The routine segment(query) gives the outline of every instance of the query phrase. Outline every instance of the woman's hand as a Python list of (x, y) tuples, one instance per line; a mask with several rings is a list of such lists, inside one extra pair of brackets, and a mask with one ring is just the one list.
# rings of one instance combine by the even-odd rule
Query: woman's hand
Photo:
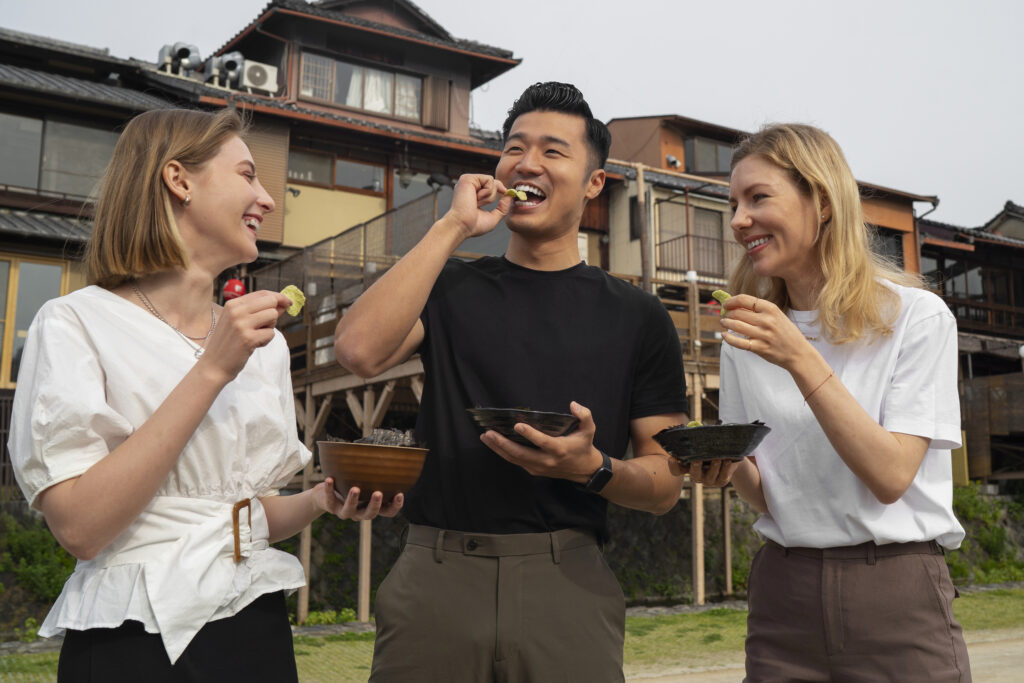
[(814, 355), (816, 351), (803, 334), (781, 309), (771, 302), (744, 293), (727, 299), (723, 304), (725, 311), (720, 324), (727, 330), (722, 339), (731, 346), (754, 353), (762, 358), (791, 372), (801, 360)]
[(404, 504), (404, 494), (399, 493), (385, 505), (380, 491), (373, 492), (368, 503), (360, 507), (359, 501), (360, 491), (357, 487), (351, 487), (345, 496), (335, 491), (333, 478), (329, 477), (314, 488), (314, 501), (319, 508), (342, 519), (367, 520), (373, 519), (379, 515), (385, 517), (395, 517)]
[(218, 318), (216, 326), (197, 365), (217, 369), (225, 383), (234, 379), (244, 366), (255, 349), (269, 344), (273, 338), (276, 323), (280, 315), (291, 303), (287, 297), (280, 293), (262, 290), (250, 293), (227, 302)]

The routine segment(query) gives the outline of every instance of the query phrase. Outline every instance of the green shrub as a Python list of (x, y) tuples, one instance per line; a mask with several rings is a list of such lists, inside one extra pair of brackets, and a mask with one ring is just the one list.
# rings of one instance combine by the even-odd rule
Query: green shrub
[(316, 611), (311, 611), (308, 615), (304, 625), (314, 625), (337, 624), (355, 621), (357, 620), (355, 611), (350, 608), (344, 608), (339, 611), (332, 610)]
[(14, 632), (16, 638), (21, 642), (28, 643), (36, 641), (39, 637), (38, 632), (39, 626), (35, 618), (30, 617), (25, 620), (24, 628), (19, 628), (15, 627)]
[(14, 573), (20, 586), (43, 602), (54, 602), (59, 595), (64, 584), (74, 569), (75, 559), (60, 546), (44, 524), (35, 520), (21, 524), (13, 515), (1, 514), (0, 527), (4, 531), (0, 536), (0, 570)]

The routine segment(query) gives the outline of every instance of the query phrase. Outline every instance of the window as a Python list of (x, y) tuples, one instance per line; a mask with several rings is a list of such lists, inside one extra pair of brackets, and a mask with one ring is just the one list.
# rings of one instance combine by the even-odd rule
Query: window
[(640, 208), (637, 195), (629, 198), (629, 216), (630, 240), (639, 240), (641, 236), (641, 232), (642, 228), (641, 223)]
[(342, 106), (355, 108), (380, 114), (419, 121), (421, 116), (423, 78), (341, 61), (309, 53), (303, 53), (300, 93), (302, 97), (325, 101)]
[(371, 191), (377, 193), (384, 193), (384, 186), (385, 171), (383, 167), (365, 163), (343, 159), (337, 159), (336, 164), (335, 185), (340, 186)]
[(332, 185), (332, 156), (295, 150), (289, 150), (287, 177), (290, 180), (326, 185)]
[(896, 231), (875, 226), (873, 233), (872, 242), (872, 247), (874, 251), (888, 260), (902, 268), (904, 267), (903, 233)]
[(36, 188), (38, 184), (40, 152), (42, 141), (43, 120), (0, 113), (0, 146), (5, 151), (0, 157), (0, 185), (9, 185), (27, 188)]
[(0, 255), (0, 388), (12, 388), (16, 381), (28, 328), (39, 309), (46, 301), (61, 295), (66, 287), (66, 266), (58, 261), (49, 261)]
[(78, 196), (89, 196), (93, 194), (112, 156), (118, 137), (116, 132), (67, 123), (46, 120), (40, 178), (40, 189)]
[(383, 194), (385, 190), (385, 168), (380, 165), (338, 157), (334, 155), (291, 149), (289, 153), (287, 177), (291, 181), (303, 182), (333, 188), (355, 189), (375, 194)]
[(684, 140), (684, 150), (686, 159), (685, 170), (690, 173), (701, 173), (724, 174), (729, 173), (733, 149), (731, 144), (716, 141), (705, 138), (695, 137)]
[(4, 150), (0, 158), (0, 184), (53, 192), (82, 197), (89, 197), (97, 187), (110, 160), (118, 137), (116, 132), (99, 128), (46, 119), (40, 119), (0, 113), (0, 149)]

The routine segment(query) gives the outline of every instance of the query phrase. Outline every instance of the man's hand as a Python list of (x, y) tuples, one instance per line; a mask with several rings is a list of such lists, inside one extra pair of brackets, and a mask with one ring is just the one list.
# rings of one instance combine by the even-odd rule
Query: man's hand
[[(509, 213), (513, 201), (512, 197), (504, 196), (506, 188), (502, 183), (491, 176), (480, 174), (463, 174), (455, 186), (451, 208), (439, 222), (444, 222), (461, 231), (464, 239), (484, 234), (491, 231)], [(497, 205), (492, 211), (484, 211), (482, 207), (497, 200)]]
[(551, 437), (524, 423), (516, 423), (515, 428), (516, 432), (538, 447), (532, 448), (518, 444), (491, 429), (481, 436), (482, 441), (504, 459), (523, 468), (532, 475), (566, 479), (583, 485), (602, 464), (602, 456), (592, 443), (596, 428), (590, 409), (572, 401), (570, 408), (572, 414), (580, 420), (578, 428), (566, 436)]

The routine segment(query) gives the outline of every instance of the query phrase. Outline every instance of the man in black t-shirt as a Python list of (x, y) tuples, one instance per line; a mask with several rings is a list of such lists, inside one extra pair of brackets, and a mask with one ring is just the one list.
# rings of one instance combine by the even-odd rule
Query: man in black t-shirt
[[(681, 354), (674, 326), (659, 299), (580, 261), (576, 237), (585, 205), (603, 190), (610, 135), (573, 85), (545, 82), (529, 87), (512, 107), (503, 129), (505, 144), (494, 176), (465, 175), (456, 184), (451, 210), (434, 225), (422, 241), (355, 302), (339, 324), (334, 348), (341, 364), (363, 377), (373, 377), (420, 352), (426, 376), (416, 432), (430, 450), (421, 477), (403, 507), (411, 525), (407, 545), (376, 596), (377, 635), (371, 681), (622, 681), (624, 598), (597, 545), (606, 535), (606, 502), (662, 514), (678, 501), (682, 474), (651, 436), (660, 429), (686, 421)], [(466, 409), (484, 406), (571, 412), (581, 421), (574, 433), (551, 438), (521, 423), (515, 429), (536, 447), (521, 446), (493, 431), (480, 435)], [(504, 217), (512, 235), (505, 256), (466, 263), (448, 259), (465, 239), (489, 232)], [(525, 201), (504, 196), (507, 187), (527, 193)], [(633, 458), (622, 459), (631, 444)], [(498, 199), (494, 210), (481, 208)]]

